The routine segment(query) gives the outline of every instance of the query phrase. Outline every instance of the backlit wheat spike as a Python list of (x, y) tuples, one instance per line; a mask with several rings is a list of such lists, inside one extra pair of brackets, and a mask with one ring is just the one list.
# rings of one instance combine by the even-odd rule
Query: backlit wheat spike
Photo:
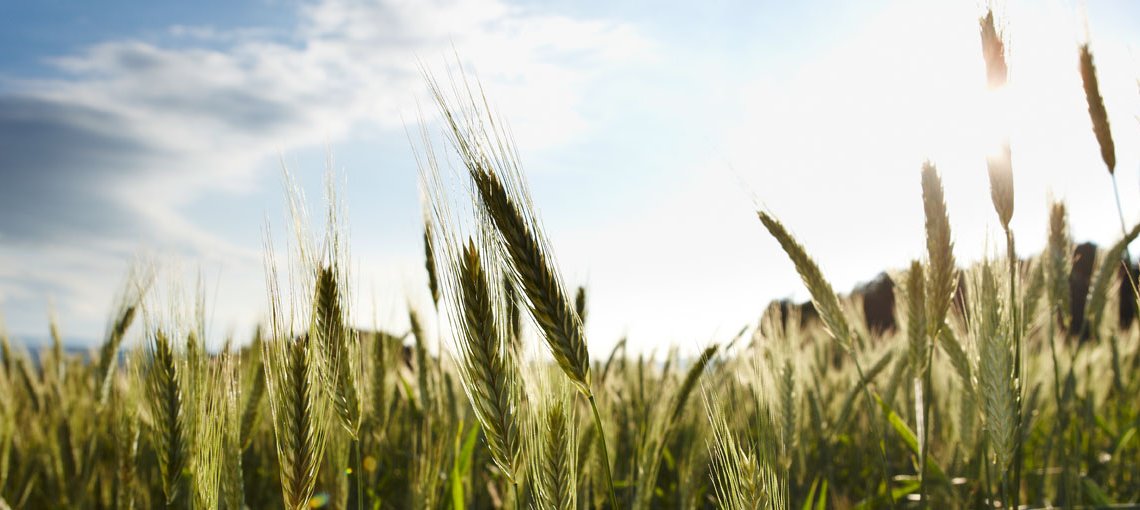
[(1029, 280), (1023, 298), (1023, 308), (1025, 315), (1025, 324), (1032, 324), (1036, 317), (1039, 302), (1045, 291), (1045, 266), (1042, 259), (1038, 259), (1027, 272), (1029, 276)]
[(521, 352), (522, 342), (522, 323), (523, 319), (520, 306), (519, 298), (516, 288), (516, 284), (513, 280), (510, 274), (503, 274), (503, 284), (504, 298), (507, 309), (507, 319), (509, 338), (512, 346), (517, 352)]
[[(428, 75), (429, 86), (448, 127), (447, 132), (453, 146), (459, 154), (471, 180), (478, 219), (482, 226), (494, 226), (497, 242), (495, 248), (505, 253), (508, 271), (519, 284), (530, 314), (541, 331), (554, 358), (567, 377), (586, 398), (590, 405), (596, 427), (602, 431), (603, 426), (594, 391), (591, 387), (590, 358), (581, 320), (575, 312), (566, 292), (547, 241), (543, 235), (518, 164), (519, 159), (509, 135), (490, 112), (486, 98), (479, 88), (480, 102), (468, 83), (466, 104), (468, 109), (461, 112), (453, 108), (436, 82)], [(598, 444), (601, 455), (600, 462), (611, 506), (618, 507), (605, 434), (600, 432)], [(457, 114), (465, 114), (464, 119), (457, 118)]]
[(580, 285), (577, 289), (575, 299), (575, 310), (582, 324), (586, 324), (587, 312), (587, 299), (586, 288)]
[(309, 337), (305, 335), (294, 339), (278, 338), (266, 342), (265, 353), (269, 395), (280, 465), (281, 486), (286, 507), (292, 510), (307, 509), (315, 487), (320, 461), (323, 456), (325, 433), (322, 426), (323, 416), (319, 406), (323, 396), (317, 379), (314, 347)]
[(1009, 467), (1014, 453), (1016, 406), (1017, 397), (1013, 379), (1014, 367), (1013, 350), (1009, 319), (1003, 314), (1000, 288), (989, 263), (983, 265), (981, 285), (979, 289), (978, 331), (979, 353), (978, 389), (984, 411), (985, 431), (996, 462), (996, 469), (1002, 474)]
[(1102, 159), (1110, 175), (1114, 173), (1116, 162), (1115, 148), (1111, 132), (1106, 109), (1099, 88), (1095, 64), (1088, 43), (1080, 45), (1080, 73), (1094, 133), (1100, 149)]
[(408, 308), (408, 315), (410, 330), (415, 342), (414, 347), (417, 383), (421, 405), (426, 409), (432, 405), (433, 396), (431, 390), (429, 375), (429, 356), (427, 352), (427, 339), (418, 315), (409, 303)]
[[(451, 107), (438, 85), (429, 78), (432, 92), (449, 128), (449, 137), (460, 155), (471, 179), (481, 214), (490, 219), (499, 235), (504, 250), (509, 258), (511, 271), (525, 297), (528, 309), (546, 340), (555, 359), (582, 393), (590, 396), (590, 358), (581, 322), (574, 310), (531, 205), (518, 166), (518, 158), (508, 136), (487, 112), (485, 98), (481, 109), (472, 91), (468, 91), (469, 111), (460, 112)], [(465, 119), (456, 116), (461, 113), (466, 114)]]
[[(1004, 230), (1010, 233), (1010, 223), (1014, 210), (1014, 196), (1011, 151), (1008, 139), (1003, 141), (1001, 152), (987, 156), (987, 167), (990, 180), (991, 198)], [(986, 65), (988, 89), (995, 90), (1003, 88), (1008, 80), (1008, 69), (1006, 61), (1005, 48), (1001, 33), (996, 29), (994, 13), (991, 7), (979, 21), (983, 57)]]
[(1072, 244), (1068, 230), (1068, 217), (1065, 205), (1060, 202), (1055, 202), (1050, 209), (1049, 237), (1047, 247), (1047, 267), (1046, 271), (1047, 293), (1050, 304), (1050, 320), (1059, 321), (1064, 329), (1070, 324), (1070, 301), (1069, 276), (1071, 265)]
[(456, 261), (458, 293), (462, 301), (462, 322), (459, 326), (462, 361), (460, 367), (465, 389), (477, 417), (484, 430), (488, 446), (496, 463), (513, 483), (518, 482), (520, 456), (522, 449), (520, 422), (522, 393), (518, 366), (500, 331), (500, 324), (495, 312), (496, 307), (481, 254), (472, 239), (463, 249), (462, 260)]
[(99, 391), (100, 401), (105, 403), (109, 397), (115, 369), (117, 365), (118, 354), (127, 330), (133, 321), (138, 304), (137, 302), (123, 302), (117, 317), (107, 335), (106, 339), (100, 349), (98, 361), (98, 377), (101, 382)]
[(269, 337), (263, 342), (261, 355), (265, 370), (267, 396), (272, 418), (282, 495), (285, 507), (290, 510), (302, 510), (308, 508), (314, 490), (325, 443), (328, 392), (322, 390), (315, 343), (309, 334), (294, 336), (292, 329), (295, 318), (292, 311), (287, 309), (286, 296), (280, 291), (276, 265), (272, 250), (266, 248), (266, 282), (269, 293)]
[(472, 177), (484, 206), (504, 240), (505, 249), (512, 261), (511, 265), (526, 297), (530, 312), (543, 332), (554, 358), (583, 393), (590, 394), (590, 358), (580, 319), (574, 311), (556, 270), (548, 255), (544, 244), (536, 234), (532, 222), (527, 219), (496, 174), (489, 170), (472, 169)]
[(440, 297), (440, 292), (438, 279), (436, 271), (435, 253), (431, 218), (429, 214), (425, 214), (423, 222), (424, 224), (423, 241), (425, 253), (425, 267), (428, 275), (429, 289), (434, 306), (438, 309)]
[[(791, 357), (786, 357), (780, 371), (780, 377), (777, 382), (780, 406), (779, 410), (782, 426), (780, 442), (784, 450), (783, 454), (788, 455), (793, 451), (797, 444), (796, 430), (797, 418), (796, 408), (797, 404), (796, 399), (797, 395), (796, 386), (795, 366)], [(788, 457), (784, 466), (790, 466), (792, 460)]]
[(991, 197), (995, 210), (998, 214), (1002, 227), (1006, 232), (1010, 232), (1010, 224), (1014, 210), (1014, 188), (1012, 168), (1012, 157), (1009, 142), (1005, 141), (1002, 146), (1001, 153), (987, 156), (987, 167), (989, 175), (991, 190)]
[(361, 422), (361, 402), (354, 348), (356, 334), (345, 325), (341, 288), (335, 266), (324, 266), (318, 270), (314, 295), (313, 333), (321, 344), (323, 350), (326, 354), (329, 370), (323, 374), (331, 393), (333, 406), (341, 422), (352, 438), (357, 436)]
[(185, 473), (189, 455), (187, 434), (188, 422), (183, 384), (184, 375), (176, 357), (174, 348), (165, 332), (159, 329), (152, 336), (147, 371), (149, 395), (147, 399), (151, 406), (153, 440), (162, 476), (162, 486), (167, 508), (186, 508), (190, 493)]
[(13, 372), (14, 362), (13, 353), (9, 339), (5, 329), (2, 315), (0, 315), (0, 358), (2, 356), (4, 372), (9, 375)]
[(956, 264), (953, 252), (953, 245), (941, 180), (934, 165), (930, 161), (923, 163), (922, 174), (922, 190), (925, 215), (926, 244), (929, 269), (927, 273), (926, 292), (926, 312), (925, 316), (929, 338), (937, 338), (939, 331), (943, 328), (947, 311), (956, 289)]
[(986, 15), (979, 20), (982, 49), (984, 59), (986, 66), (987, 84), (990, 89), (997, 89), (1005, 85), (1008, 79), (1008, 70), (1002, 34), (996, 29), (993, 9), (987, 9)]
[(240, 439), (239, 443), (242, 450), (247, 449), (250, 445), (255, 431), (261, 420), (261, 410), (266, 388), (266, 372), (264, 358), (260, 354), (261, 345), (259, 340), (250, 352), (257, 357), (257, 368), (252, 379), (251, 384), (245, 397), (245, 405), (242, 414), (239, 435)]
[(803, 247), (791, 235), (779, 221), (766, 212), (761, 211), (757, 213), (761, 221), (771, 235), (775, 238), (792, 261), (803, 282), (808, 289), (815, 307), (831, 335), (844, 349), (851, 350), (851, 331), (838, 299), (832, 287), (824, 278), (816, 263), (807, 254)]
[(219, 493), (222, 508), (241, 508), (244, 504), (244, 484), (242, 460), (244, 448), (242, 433), (246, 425), (241, 407), (241, 394), (240, 359), (234, 354), (227, 351), (222, 354), (222, 364), (220, 368), (222, 383), (219, 406), (220, 414), (224, 417), (220, 434), (221, 451)]
[[(141, 427), (137, 406), (133, 405), (132, 394), (128, 394), (125, 383), (113, 386), (110, 399), (111, 407), (114, 411), (114, 422), (112, 426), (112, 436), (114, 441), (116, 466), (114, 496), (114, 508), (129, 510), (135, 508), (136, 503), (138, 462)], [(4, 488), (3, 473), (0, 473), (0, 489)]]
[(787, 508), (787, 480), (780, 479), (774, 466), (776, 456), (783, 450), (773, 432), (771, 411), (763, 403), (758, 410), (761, 431), (755, 440), (738, 438), (724, 409), (712, 403), (718, 400), (716, 396), (706, 394), (706, 411), (711, 427), (712, 437), (707, 440), (711, 458), (710, 466), (714, 491), (720, 508), (737, 510), (750, 509), (773, 510)]
[(680, 419), (685, 410), (685, 406), (701, 377), (704, 373), (706, 369), (715, 357), (720, 347), (718, 344), (712, 344), (704, 349), (701, 354), (697, 359), (689, 368), (684, 380), (672, 400), (671, 404), (670, 421), (674, 421)]
[(231, 389), (233, 365), (229, 354), (221, 354), (215, 362), (206, 367), (206, 353), (200, 355), (201, 365), (191, 360), (191, 366), (198, 366), (202, 373), (197, 374), (198, 384), (192, 389), (196, 394), (192, 411), (193, 415), (192, 438), (193, 448), (189, 473), (194, 487), (193, 508), (211, 508), (217, 506), (221, 495), (222, 469), (228, 458), (225, 439), (228, 428), (236, 426), (234, 419), (229, 416), (227, 407)]
[[(1140, 234), (1140, 224), (1136, 224), (1126, 235), (1103, 254), (1093, 282), (1090, 286), (1089, 294), (1085, 310), (1086, 324), (1087, 330), (1099, 338), (1100, 332), (1100, 326), (1103, 321), (1109, 287), (1122, 264), (1121, 260), (1127, 246), (1133, 242)], [(1120, 298), (1127, 299), (1127, 295)]]
[(577, 490), (577, 442), (574, 435), (572, 409), (567, 399), (556, 393), (547, 393), (540, 404), (540, 411), (533, 421), (529, 451), (536, 481), (533, 489), (537, 494), (540, 509), (569, 510), (575, 508)]

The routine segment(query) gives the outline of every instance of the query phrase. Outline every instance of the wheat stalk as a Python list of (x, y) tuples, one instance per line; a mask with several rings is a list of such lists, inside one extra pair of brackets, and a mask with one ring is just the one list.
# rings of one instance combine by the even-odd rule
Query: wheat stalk
[(270, 300), (270, 338), (262, 343), (262, 358), (265, 369), (266, 387), (273, 423), (282, 494), (285, 506), (291, 510), (301, 510), (307, 508), (312, 497), (325, 444), (326, 430), (327, 402), (318, 370), (317, 347), (309, 334), (293, 337), (292, 326), (294, 319), (293, 310), (286, 311), (280, 290), (272, 250), (266, 249), (267, 284)]
[[(864, 372), (854, 347), (853, 334), (833, 289), (823, 276), (817, 265), (798, 242), (779, 221), (764, 211), (759, 211), (759, 218), (770, 234), (774, 237), (791, 260), (812, 297), (812, 301), (824, 322), (825, 327), (836, 342), (850, 354), (860, 380), (859, 388), (863, 391), (869, 412), (874, 414), (874, 406), (870, 392), (866, 386), (870, 381)], [(885, 451), (881, 443), (879, 449), (882, 481), (886, 486), (891, 507), (894, 507), (894, 497), (890, 487), (889, 468)], [(877, 436), (880, 432), (878, 421), (872, 420)], [(889, 351), (883, 360), (889, 359)], [(947, 226), (946, 235), (950, 235)]]
[(906, 275), (905, 286), (905, 294), (907, 306), (906, 312), (907, 322), (906, 330), (909, 348), (909, 360), (915, 377), (922, 377), (927, 368), (927, 351), (929, 347), (929, 338), (927, 334), (924, 285), (925, 281), (923, 267), (919, 261), (913, 261)]
[[(448, 135), (466, 167), (474, 189), (479, 216), (494, 227), (501, 249), (506, 253), (510, 272), (525, 296), (528, 310), (542, 333), (555, 360), (570, 380), (590, 403), (596, 427), (602, 429), (601, 417), (591, 385), (590, 359), (581, 319), (574, 310), (531, 205), (518, 164), (518, 157), (508, 135), (489, 113), (486, 98), (482, 98), (482, 108), (469, 87), (467, 91), (468, 112), (461, 120), (434, 80), (428, 77), (429, 85), (448, 127)], [(604, 434), (599, 434), (603, 471), (610, 494), (611, 505), (618, 507), (610, 466), (609, 456)]]

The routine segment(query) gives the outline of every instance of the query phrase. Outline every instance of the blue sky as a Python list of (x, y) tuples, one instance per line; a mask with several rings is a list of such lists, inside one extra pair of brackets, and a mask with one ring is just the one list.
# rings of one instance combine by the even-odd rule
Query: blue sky
[[(319, 212), (323, 175), (330, 152), (348, 213), (356, 322), (402, 330), (407, 302), (426, 307), (416, 163), (404, 129), (416, 130), (422, 110), (433, 133), (438, 130), (418, 65), (441, 70), (456, 52), (483, 83), (496, 111), (511, 123), (536, 202), (568, 283), (591, 288), (590, 342), (602, 353), (623, 334), (642, 351), (678, 345), (689, 351), (755, 320), (773, 297), (806, 297), (792, 269), (754, 217), (756, 207), (768, 207), (795, 231), (840, 290), (923, 256), (917, 169), (931, 157), (944, 174), (959, 258), (972, 261), (997, 249), (983, 158), (1000, 125), (1012, 135), (1017, 206), (1013, 223), (1023, 250), (1040, 247), (1048, 195), (1069, 201), (1075, 238), (1110, 242), (1119, 232), (1107, 174), (1100, 166), (1075, 70), (1077, 41), (1083, 40), (1082, 9), (1074, 2), (1007, 2), (997, 6), (1010, 49), (1011, 88), (1002, 98), (987, 96), (976, 29), (982, 6), (964, 2), (712, 2), (684, 6), (637, 0), (611, 2), (268, 0), (245, 2), (41, 2), (0, 4), (0, 196), (0, 305), (8, 331), (19, 336), (42, 336), (53, 309), (66, 337), (97, 339), (132, 260), (148, 261), (164, 281), (204, 281), (211, 332), (246, 336), (267, 306), (261, 248), (266, 225), (277, 242), (288, 236), (282, 161)], [(1088, 24), (1118, 147), (1118, 170), (1127, 219), (1140, 220), (1138, 101), (1140, 6), (1126, 1), (1088, 1)], [(164, 285), (158, 301), (173, 300)]]

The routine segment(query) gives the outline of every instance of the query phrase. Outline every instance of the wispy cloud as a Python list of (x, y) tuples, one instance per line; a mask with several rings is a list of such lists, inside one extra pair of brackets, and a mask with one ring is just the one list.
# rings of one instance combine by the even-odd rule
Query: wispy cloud
[[(9, 309), (27, 310), (31, 302), (75, 292), (90, 279), (70, 272), (67, 281), (58, 281), (73, 254), (89, 251), (105, 272), (124, 273), (125, 246), (155, 246), (194, 258), (226, 258), (256, 269), (260, 239), (235, 240), (216, 234), (214, 225), (196, 222), (185, 210), (222, 193), (249, 193), (272, 178), (272, 162), (282, 152), (329, 143), (365, 126), (403, 137), (403, 122), (415, 120), (417, 99), (422, 99), (421, 62), (443, 61), (455, 53), (475, 63), (479, 78), (497, 88), (501, 112), (511, 119), (522, 143), (535, 150), (568, 142), (588, 128), (577, 112), (579, 91), (608, 67), (650, 53), (651, 45), (631, 27), (613, 22), (577, 19), (520, 8), (498, 1), (366, 1), (326, 0), (301, 6), (300, 24), (285, 31), (176, 26), (168, 28), (178, 45), (130, 39), (104, 41), (75, 53), (50, 58), (63, 78), (7, 76), (0, 101), (0, 257), (10, 269), (0, 275), (0, 295)], [(39, 329), (39, 317), (30, 322), (17, 314), (8, 318), (12, 329)], [(89, 328), (103, 317), (86, 312), (75, 322)], [(256, 222), (263, 212), (254, 207), (233, 213), (251, 215)], [(61, 315), (77, 312), (60, 303)]]

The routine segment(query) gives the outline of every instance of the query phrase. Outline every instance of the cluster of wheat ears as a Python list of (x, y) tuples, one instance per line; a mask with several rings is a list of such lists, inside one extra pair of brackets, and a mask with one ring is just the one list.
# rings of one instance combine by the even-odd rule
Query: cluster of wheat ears
[[(1105, 311), (1137, 295), (1117, 292), (1125, 247), (1140, 234), (1139, 224), (1101, 254), (1082, 316), (1087, 327), (1073, 335), (1069, 284), (1073, 249), (1063, 204), (1053, 205), (1046, 252), (1024, 260), (1015, 253), (1013, 175), (1009, 149), (988, 161), (993, 203), (1007, 241), (1005, 257), (959, 268), (953, 256), (951, 225), (938, 172), (931, 162), (921, 166), (927, 257), (891, 275), (899, 290), (898, 329), (870, 333), (854, 300), (838, 296), (800, 242), (770, 212), (758, 212), (760, 223), (785, 251), (813, 297), (818, 323), (774, 307), (761, 321), (685, 360), (673, 350), (662, 356), (626, 353), (624, 340), (604, 357), (592, 357), (585, 332), (586, 291), (567, 287), (539, 223), (504, 124), (491, 115), (480, 90), (462, 79), (447, 89), (427, 78), (462, 171), (442, 173), (429, 143), (419, 153), (426, 212), (423, 237), (432, 310), (409, 309), (410, 331), (393, 333), (352, 328), (348, 263), (333, 194), (323, 235), (311, 235), (299, 194), (290, 196), (295, 226), (287, 263), (280, 265), (266, 241), (269, 318), (246, 346), (206, 350), (202, 301), (193, 304), (188, 318), (149, 297), (151, 277), (129, 277), (103, 344), (85, 356), (66, 353), (53, 326), (54, 343), (35, 358), (3, 337), (0, 370), (0, 509), (17, 508), (707, 508), (1106, 508), (1134, 508), (1140, 496), (1140, 331), (1107, 318)], [(1114, 150), (1089, 48), (1080, 47), (1080, 67), (1095, 135), (1110, 174), (1115, 170)], [(1007, 72), (1002, 38), (989, 14), (979, 21), (990, 88), (1004, 87)], [(424, 320), (446, 325), (434, 337), (425, 334)], [(131, 331), (144, 338), (133, 350), (123, 347)]]

